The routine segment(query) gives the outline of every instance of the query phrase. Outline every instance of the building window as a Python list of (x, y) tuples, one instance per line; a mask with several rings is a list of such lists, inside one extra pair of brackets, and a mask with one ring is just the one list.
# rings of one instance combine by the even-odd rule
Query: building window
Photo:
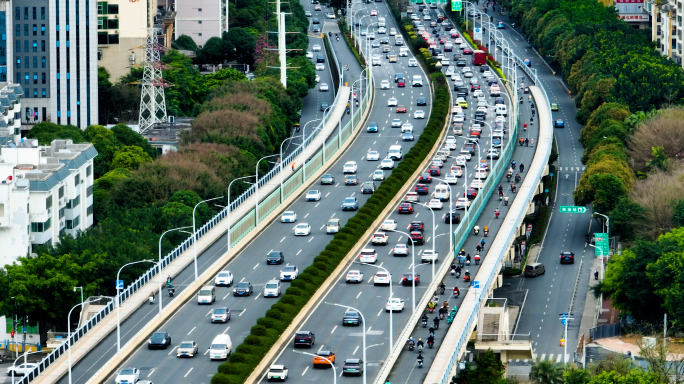
[(29, 58), (30, 57), (26, 56), (24, 58), (24, 67), (26, 68), (30, 68), (29, 63)]
[(20, 69), (21, 67), (21, 59), (19, 58), (17, 58), (16, 65), (17, 69)]
[(89, 165), (86, 169), (86, 174), (88, 178), (92, 173), (92, 165)]
[(29, 40), (24, 40), (24, 52), (30, 52), (29, 47)]
[(80, 174), (77, 174), (75, 177), (75, 184), (76, 186), (80, 185)]
[(46, 73), (42, 73), (41, 76), (41, 80), (42, 84), (46, 84)]
[(15, 20), (20, 20), (21, 16), (20, 7), (16, 7), (15, 10)]
[(44, 52), (46, 51), (46, 44), (44, 40), (41, 40), (41, 51)]
[(65, 208), (63, 207), (59, 209), (59, 218), (62, 219), (64, 218), (65, 212)]
[(24, 7), (24, 20), (28, 20), (29, 18), (29, 11), (28, 7)]
[(48, 198), (46, 200), (46, 209), (48, 209), (52, 208), (53, 200), (52, 201), (52, 196), (48, 196)]
[(93, 215), (93, 210), (94, 212), (93, 207), (95, 206), (91, 205), (88, 207), (87, 208), (87, 215), (89, 216)]
[(119, 20), (117, 19), (108, 19), (107, 22), (107, 29), (118, 29), (119, 27)]
[(37, 24), (33, 24), (33, 36), (37, 36), (38, 29), (37, 28)]
[(33, 97), (36, 98), (38, 97), (38, 91), (39, 90), (35, 89), (33, 91)]
[(58, 196), (60, 199), (64, 197), (64, 186), (63, 186), (59, 188), (58, 192)]
[(30, 81), (30, 76), (28, 72), (25, 76), (25, 84), (28, 85)]
[(29, 26), (30, 25), (26, 24), (24, 26), (24, 36), (29, 36)]
[(38, 52), (38, 42), (37, 40), (33, 40), (32, 44), (33, 46), (33, 52)]
[(202, 21), (200, 20), (199, 19), (198, 24), (202, 24)]
[(78, 229), (80, 221), (80, 217), (77, 217), (72, 220), (66, 220), (66, 229)]
[(42, 222), (35, 222), (31, 223), (31, 232), (36, 233), (42, 233), (48, 230), (51, 226), (51, 219), (46, 220), (48, 221)]
[(92, 185), (88, 187), (87, 188), (87, 192), (86, 190), (87, 196), (92, 196), (93, 192), (93, 185)]
[(41, 68), (46, 68), (46, 57), (44, 56), (42, 57), (41, 58)]
[(32, 10), (32, 15), (34, 20), (37, 19), (37, 7), (33, 7)]
[(21, 41), (17, 40), (15, 44), (16, 46), (16, 52), (19, 53), (21, 52)]
[(38, 57), (37, 56), (33, 56), (33, 69), (38, 68), (38, 60), (37, 62)]
[(66, 208), (68, 209), (72, 209), (76, 207), (80, 204), (80, 196), (77, 196), (77, 197), (67, 202)]
[(46, 18), (46, 7), (41, 7), (41, 20), (45, 20)]
[(46, 98), (47, 97), (46, 94), (46, 89), (44, 88), (42, 88), (42, 98)]
[(45, 36), (46, 28), (45, 29), (45, 24), (41, 24), (41, 36)]
[(15, 36), (18, 37), (21, 35), (21, 25), (17, 24), (15, 27)]

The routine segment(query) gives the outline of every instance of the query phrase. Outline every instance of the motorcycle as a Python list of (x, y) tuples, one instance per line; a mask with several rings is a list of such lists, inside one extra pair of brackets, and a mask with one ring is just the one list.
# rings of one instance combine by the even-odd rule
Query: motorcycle
[(168, 293), (170, 297), (173, 297), (175, 293), (175, 288), (172, 286), (171, 285), (168, 289)]
[(423, 319), (422, 322), (422, 326), (423, 328), (427, 327), (427, 319)]
[(469, 266), (471, 262), (469, 262), (471, 261), (467, 259), (466, 262), (466, 266)]
[(460, 290), (454, 290), (453, 293), (454, 297), (457, 298), (460, 296)]
[(438, 329), (439, 327), (439, 321), (440, 320), (436, 319), (433, 321), (433, 325), (434, 329)]
[(418, 367), (421, 368), (422, 368), (423, 364), (423, 360), (421, 359), (419, 360), (418, 361)]
[(429, 348), (432, 349), (434, 345), (434, 341), (428, 340), (427, 345), (428, 343)]
[(408, 349), (411, 351), (413, 351), (414, 347), (415, 344), (413, 340), (409, 340), (408, 343)]
[(419, 353), (422, 353), (423, 349), (423, 345), (418, 345), (418, 346), (417, 348)]
[(150, 295), (148, 299), (148, 300), (150, 304), (154, 304), (154, 295)]
[(600, 272), (596, 271), (594, 273), (595, 280), (598, 280), (599, 278), (599, 273)]
[(484, 230), (484, 236), (487, 237), (489, 233), (489, 230)]
[(480, 261), (480, 256), (478, 255), (477, 254), (474, 258), (476, 266), (477, 265), (479, 265)]
[(445, 291), (445, 287), (440, 287), (440, 295), (443, 295)]
[(461, 274), (461, 273), (462, 272), (458, 271), (455, 276), (456, 278), (460, 278)]
[(433, 313), (434, 309), (434, 307), (432, 307), (428, 306), (428, 309), (429, 313)]
[(456, 272), (455, 268), (452, 268), (450, 271), (450, 273), (453, 277), (456, 273)]
[(474, 228), (474, 234), (477, 235), (479, 234), (479, 228)]

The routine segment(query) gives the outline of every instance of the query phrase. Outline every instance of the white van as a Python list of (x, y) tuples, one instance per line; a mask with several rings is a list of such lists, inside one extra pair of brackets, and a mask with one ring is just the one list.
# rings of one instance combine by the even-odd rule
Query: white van
[(444, 162), (447, 160), (450, 155), (450, 151), (444, 149), (437, 151), (435, 157), (438, 158)]
[(216, 297), (215, 292), (215, 287), (213, 286), (208, 285), (201, 288), (198, 294), (198, 303), (199, 305), (204, 304), (211, 304), (215, 301)]
[(444, 184), (440, 184), (435, 187), (434, 193), (433, 191), (432, 196), (437, 199), (440, 199), (440, 201), (445, 201), (449, 200), (450, 195), (448, 186)]
[(264, 294), (264, 297), (279, 297), (281, 293), (281, 288), (280, 281), (278, 280), (271, 280), (266, 283), (263, 294)]
[(386, 25), (386, 21), (385, 17), (378, 17), (378, 27), (385, 27)]
[(412, 84), (413, 87), (422, 87), (423, 85), (423, 83), (422, 76), (418, 75), (414, 75), (413, 77)]
[(502, 104), (498, 104), (496, 107), (496, 115), (498, 116), (500, 115), (507, 116), (507, 106)]
[(209, 353), (211, 360), (222, 359), (227, 359), (230, 354), (232, 350), (232, 342), (230, 336), (226, 334), (220, 334), (214, 338), (211, 344)]
[(393, 145), (389, 147), (388, 157), (394, 160), (401, 160), (403, 156), (402, 148), (401, 145)]

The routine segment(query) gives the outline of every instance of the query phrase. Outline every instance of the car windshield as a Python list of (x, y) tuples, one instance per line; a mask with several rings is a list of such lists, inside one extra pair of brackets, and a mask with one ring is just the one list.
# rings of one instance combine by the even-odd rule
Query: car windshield
[(180, 348), (192, 348), (193, 346), (191, 342), (183, 342), (182, 344), (181, 342)]
[(230, 275), (230, 273), (226, 272), (221, 272), (220, 274), (219, 272), (219, 277), (229, 277)]
[(242, 283), (238, 283), (236, 286), (236, 288), (247, 288), (249, 287), (249, 283), (243, 282)]
[(224, 314), (226, 313), (226, 309), (222, 308), (218, 308), (214, 309), (213, 313), (216, 314)]
[(353, 203), (355, 202), (353, 198), (346, 198), (345, 201), (345, 203)]
[(271, 368), (270, 371), (273, 372), (283, 372), (283, 369), (278, 367), (279, 368)]
[(151, 338), (155, 340), (160, 340), (165, 338), (165, 334), (161, 333), (153, 333), (152, 337)]
[(224, 344), (212, 344), (211, 347), (212, 350), (219, 350), (226, 349), (226, 345)]
[(285, 272), (293, 272), (295, 269), (295, 267), (293, 266), (287, 266), (282, 270)]
[(269, 284), (266, 284), (266, 288), (269, 289), (273, 289), (277, 288), (277, 284), (273, 283)]
[(119, 374), (122, 375), (134, 375), (134, 369), (122, 369)]
[(200, 290), (200, 291), (199, 295), (202, 296), (207, 296), (211, 294), (211, 290), (207, 290), (209, 289), (205, 290)]

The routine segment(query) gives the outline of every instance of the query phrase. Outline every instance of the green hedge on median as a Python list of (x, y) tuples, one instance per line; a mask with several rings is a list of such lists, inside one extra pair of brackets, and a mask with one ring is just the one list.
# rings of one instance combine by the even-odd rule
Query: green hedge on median
[(426, 127), (416, 143), (387, 179), (381, 183), (378, 189), (340, 231), (320, 254), (314, 258), (313, 264), (304, 270), (291, 284), (284, 294), (251, 329), (250, 335), (234, 351), (227, 362), (221, 364), (212, 379), (211, 384), (233, 384), (244, 383), (262, 359), (274, 345), (299, 312), (337, 267), (352, 248), (392, 199), (404, 186), (423, 160), (428, 156), (431, 149), (439, 138), (450, 110), (450, 96), (446, 79), (442, 73), (436, 73), (431, 76), (434, 92), (432, 111)]

